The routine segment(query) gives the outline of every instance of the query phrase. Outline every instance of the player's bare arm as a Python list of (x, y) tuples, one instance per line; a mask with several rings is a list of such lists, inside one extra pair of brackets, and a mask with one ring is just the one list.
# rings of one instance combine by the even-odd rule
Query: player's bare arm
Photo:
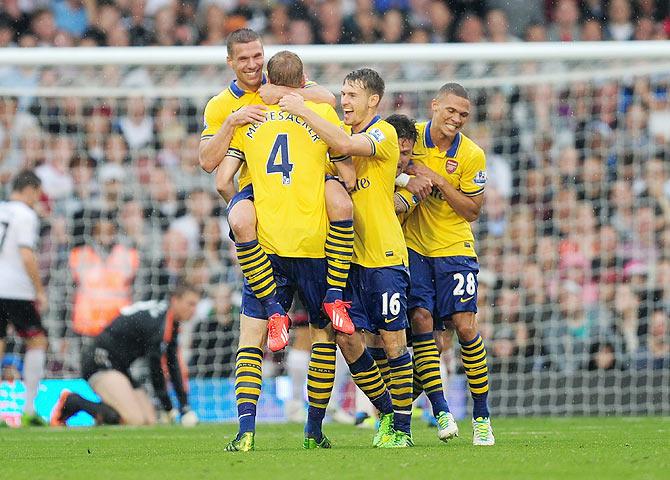
[(356, 182), (356, 173), (353, 161), (349, 156), (344, 160), (334, 162), (338, 175), (339, 180), (343, 183), (347, 191), (350, 192), (355, 188)]
[(39, 269), (37, 259), (35, 253), (31, 248), (25, 247), (20, 247), (19, 249), (23, 265), (35, 289), (36, 295), (36, 301), (38, 310), (43, 314), (47, 306), (47, 298), (39, 273)]
[(469, 222), (475, 221), (479, 216), (483, 202), (484, 197), (483, 193), (476, 196), (467, 196), (450, 184), (446, 179), (430, 169), (422, 165), (416, 165), (409, 167), (409, 171), (418, 175), (424, 175), (431, 179), (434, 185), (441, 193), (447, 203), (452, 207), (455, 212)]
[(202, 169), (210, 173), (219, 165), (226, 153), (230, 144), (235, 128), (249, 123), (265, 121), (265, 113), (266, 107), (262, 105), (248, 105), (240, 109), (228, 116), (217, 133), (213, 137), (202, 139), (199, 146), (199, 162)]
[(234, 184), (234, 178), (243, 163), (237, 158), (228, 155), (224, 155), (223, 159), (217, 170), (215, 182), (217, 191), (228, 204), (237, 192)]
[(336, 108), (336, 98), (332, 93), (324, 87), (314, 84), (310, 86), (301, 88), (294, 88), (267, 83), (259, 87), (259, 93), (264, 103), (273, 105), (278, 103), (282, 97), (290, 93), (298, 93), (304, 100), (311, 101), (315, 103), (326, 103)]
[(316, 133), (333, 149), (341, 154), (368, 157), (374, 155), (374, 146), (371, 140), (364, 135), (356, 134), (350, 136), (343, 130), (334, 125), (306, 106), (303, 98), (299, 95), (292, 93), (283, 97), (279, 102), (280, 107), (285, 111), (303, 118)]

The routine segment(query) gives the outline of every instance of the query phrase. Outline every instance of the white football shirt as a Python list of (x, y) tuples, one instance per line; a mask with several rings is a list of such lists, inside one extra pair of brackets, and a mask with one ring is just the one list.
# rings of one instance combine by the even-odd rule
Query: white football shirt
[(15, 201), (0, 202), (0, 298), (22, 300), (32, 300), (36, 298), (34, 286), (27, 273), (20, 254), (20, 247), (26, 247), (34, 250), (37, 246), (38, 230), (39, 221), (36, 212), (23, 202)]

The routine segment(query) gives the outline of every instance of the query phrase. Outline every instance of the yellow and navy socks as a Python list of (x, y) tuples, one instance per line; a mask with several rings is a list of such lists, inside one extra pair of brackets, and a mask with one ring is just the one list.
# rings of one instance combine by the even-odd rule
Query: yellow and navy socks
[(388, 414), (393, 412), (393, 406), (390, 394), (382, 378), (378, 368), (369, 352), (365, 349), (363, 353), (356, 361), (348, 365), (355, 383), (370, 400), (373, 405), (383, 414)]
[(260, 348), (247, 346), (241, 346), (237, 352), (235, 370), (235, 391), (239, 423), (239, 431), (238, 438), (245, 432), (255, 432), (256, 409), (261, 390), (262, 378), (262, 365), (263, 353)]
[(487, 401), (489, 388), (488, 381), (487, 357), (482, 338), (479, 332), (474, 339), (466, 342), (461, 341), (461, 356), (463, 365), (468, 381), (468, 385), (473, 401), (473, 418), (481, 417), (486, 419), (490, 416)]
[(329, 303), (342, 298), (342, 292), (346, 285), (349, 273), (353, 251), (354, 234), (353, 225), (353, 220), (343, 220), (339, 221), (330, 222), (325, 245), (325, 252), (327, 263), (327, 284), (328, 288), (324, 302)]
[(383, 348), (375, 347), (367, 347), (367, 349), (374, 360), (378, 367), (383, 380), (387, 387), (390, 386), (391, 374), (391, 369), (385, 352)]
[(285, 315), (285, 310), (278, 302), (276, 296), (276, 285), (272, 265), (268, 256), (259, 244), (257, 238), (251, 241), (235, 244), (239, 263), (243, 274), (250, 288), (266, 310), (268, 317), (276, 313)]
[(442, 411), (449, 412), (448, 404), (444, 396), (443, 386), (440, 371), (440, 356), (434, 338), (433, 332), (422, 334), (416, 334), (412, 336), (412, 342), (414, 357), (414, 364), (415, 374), (423, 390), (430, 401), (435, 418)]
[(307, 422), (305, 428), (305, 436), (316, 439), (317, 443), (322, 440), (322, 425), (326, 410), (331, 397), (335, 376), (336, 354), (336, 347), (335, 343), (327, 343), (313, 343), (309, 363), (307, 380), (308, 402), (309, 402)]
[(394, 412), (394, 428), (399, 431), (409, 434), (410, 430), (412, 408), (413, 370), (412, 359), (408, 351), (402, 355), (388, 360), (388, 364), (390, 368), (390, 386), (389, 386)]

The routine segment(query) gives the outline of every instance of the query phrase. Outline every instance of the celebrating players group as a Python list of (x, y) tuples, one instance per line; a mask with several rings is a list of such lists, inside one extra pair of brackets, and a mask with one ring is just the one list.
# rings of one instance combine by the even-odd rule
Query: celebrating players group
[[(412, 402), (424, 391), (431, 402), (441, 441), (458, 437), (458, 426), (448, 408), (440, 376), (439, 348), (449, 344), (448, 332), (456, 331), (461, 348), (461, 355), (473, 401), (473, 445), (494, 445), (494, 440), (487, 403), (488, 375), (484, 345), (477, 329), (476, 314), (478, 265), (470, 223), (479, 216), (486, 180), (484, 152), (460, 131), (468, 120), (470, 104), (466, 90), (458, 83), (446, 83), (433, 98), (431, 122), (417, 123), (399, 114), (383, 119), (377, 114), (385, 83), (377, 72), (368, 68), (355, 69), (344, 78), (341, 93), (342, 121), (336, 116), (334, 95), (305, 78), (300, 57), (285, 50), (270, 58), (265, 74), (262, 40), (253, 30), (240, 29), (228, 38), (228, 62), (236, 77), (228, 88), (207, 103), (200, 149), (200, 165), (208, 172), (216, 171), (217, 188), (228, 204), (228, 218), (244, 278), (239, 347), (236, 358), (235, 385), (240, 431), (225, 449), (229, 451), (254, 450), (256, 409), (261, 390), (263, 347), (278, 351), (288, 344), (291, 321), (287, 313), (296, 293), (308, 310), (312, 344), (307, 383), (309, 407), (303, 446), (307, 449), (332, 447), (321, 427), (334, 384), (336, 348), (341, 350), (355, 383), (379, 411), (379, 424), (372, 445), (383, 449), (413, 446), (410, 428)], [(412, 343), (413, 359), (408, 349), (408, 338)]]
[[(240, 431), (226, 447), (226, 451), (249, 451), (255, 448), (256, 408), (261, 391), (263, 348), (279, 351), (288, 345), (291, 320), (287, 314), (297, 293), (308, 312), (311, 348), (307, 380), (309, 405), (303, 447), (309, 449), (333, 446), (321, 428), (335, 381), (336, 350), (339, 346), (354, 381), (380, 413), (373, 447), (397, 448), (414, 446), (410, 428), (413, 401), (424, 391), (431, 404), (440, 440), (446, 442), (458, 436), (459, 429), (446, 401), (440, 374), (440, 351), (451, 346), (451, 332), (457, 332), (463, 366), (473, 400), (473, 445), (495, 444), (487, 402), (488, 380), (486, 353), (476, 322), (478, 264), (470, 222), (479, 218), (487, 176), (483, 150), (461, 132), (471, 111), (467, 91), (458, 83), (445, 83), (431, 102), (431, 121), (418, 123), (402, 115), (390, 115), (385, 121), (377, 113), (386, 86), (377, 71), (367, 68), (355, 69), (344, 78), (341, 90), (342, 121), (335, 112), (335, 97), (327, 89), (305, 80), (301, 59), (290, 51), (278, 52), (265, 64), (261, 38), (251, 29), (233, 31), (227, 42), (228, 62), (236, 77), (227, 88), (207, 103), (199, 152), (201, 168), (215, 174), (217, 189), (227, 203), (227, 216), (244, 278), (239, 341), (235, 369), (235, 389)], [(168, 396), (160, 364), (161, 353), (168, 352), (168, 370), (178, 395), (181, 423), (197, 424), (197, 416), (189, 408), (176, 355), (177, 324), (193, 316), (199, 293), (190, 285), (179, 285), (167, 303), (134, 306), (126, 310), (82, 352), (82, 373), (103, 401), (96, 403), (65, 391), (53, 412), (52, 424), (61, 425), (78, 410), (86, 410), (101, 423), (151, 424), (156, 416), (146, 395), (132, 379), (127, 367), (138, 357), (149, 357), (155, 391), (167, 416), (178, 417)]]

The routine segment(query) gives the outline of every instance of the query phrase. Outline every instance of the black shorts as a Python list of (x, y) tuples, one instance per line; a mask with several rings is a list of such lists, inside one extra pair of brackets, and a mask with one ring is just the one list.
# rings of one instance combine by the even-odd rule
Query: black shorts
[(18, 335), (23, 338), (30, 338), (42, 334), (46, 334), (46, 330), (43, 328), (40, 315), (36, 308), (34, 301), (28, 300), (4, 299), (0, 299), (0, 339), (5, 339), (7, 332), (7, 328), (9, 324), (13, 325)]
[(87, 345), (82, 348), (80, 360), (81, 364), (80, 367), (82, 377), (87, 381), (96, 373), (109, 370), (117, 370), (128, 378), (134, 389), (140, 388), (141, 385), (133, 379), (129, 372), (125, 369), (116, 367), (110, 359), (108, 351), (102, 348), (96, 347), (93, 345)]

